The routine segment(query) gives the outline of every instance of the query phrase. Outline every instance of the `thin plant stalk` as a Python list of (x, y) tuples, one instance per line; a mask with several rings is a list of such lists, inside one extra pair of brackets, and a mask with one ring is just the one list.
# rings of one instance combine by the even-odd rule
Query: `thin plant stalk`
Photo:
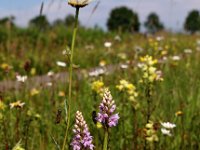
[(104, 141), (103, 146), (103, 150), (107, 150), (108, 148), (108, 128), (105, 128)]
[(147, 114), (146, 118), (147, 116), (146, 123), (150, 122), (149, 121), (151, 116), (151, 105), (150, 107), (151, 103), (151, 96), (150, 91), (151, 93), (150, 84), (151, 83), (147, 83), (146, 95), (147, 101)]
[(78, 26), (78, 21), (79, 11), (79, 7), (76, 7), (75, 23), (74, 30), (73, 29), (73, 34), (71, 46), (70, 60), (69, 73), (69, 87), (68, 96), (67, 109), (68, 107), (67, 112), (67, 126), (64, 139), (62, 149), (63, 150), (65, 149), (66, 142), (68, 134), (68, 133), (70, 122), (71, 108), (70, 110), (71, 105), (72, 93), (72, 83), (73, 67), (73, 58), (75, 43), (76, 37)]

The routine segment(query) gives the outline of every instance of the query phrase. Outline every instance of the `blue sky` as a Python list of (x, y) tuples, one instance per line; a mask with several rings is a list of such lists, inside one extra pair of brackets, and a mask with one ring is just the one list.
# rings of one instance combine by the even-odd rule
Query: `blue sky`
[[(200, 10), (200, 0), (100, 0), (99, 6), (94, 14), (90, 18), (92, 10), (99, 0), (94, 0), (94, 2), (86, 7), (81, 9), (80, 19), (83, 25), (89, 26), (93, 26), (96, 24), (104, 28), (106, 27), (106, 21), (108, 17), (111, 10), (115, 7), (126, 6), (132, 9), (138, 13), (141, 22), (143, 23), (149, 13), (153, 11), (159, 14), (161, 20), (165, 25), (169, 29), (177, 30), (181, 30), (185, 18), (188, 12), (193, 9), (197, 9)], [(44, 13), (48, 18), (51, 22), (58, 18), (62, 19), (69, 14), (74, 13), (74, 9), (67, 4), (67, 0), (0, 0), (0, 18), (7, 16), (12, 15), (16, 16), (16, 23), (21, 26), (26, 26), (29, 20), (35, 16), (39, 14), (40, 7), (42, 2), (44, 2)]]

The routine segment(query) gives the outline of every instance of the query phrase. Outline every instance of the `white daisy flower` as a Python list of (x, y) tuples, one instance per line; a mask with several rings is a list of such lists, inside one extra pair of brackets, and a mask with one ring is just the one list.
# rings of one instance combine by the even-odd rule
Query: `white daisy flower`
[(175, 124), (168, 122), (161, 122), (161, 124), (164, 128), (168, 129), (172, 129), (176, 127), (176, 124)]
[(171, 131), (164, 128), (161, 128), (161, 131), (163, 135), (173, 136), (172, 135), (170, 132)]
[(68, 0), (68, 4), (74, 7), (83, 7), (89, 4), (90, 3), (92, 3), (90, 2), (94, 0)]

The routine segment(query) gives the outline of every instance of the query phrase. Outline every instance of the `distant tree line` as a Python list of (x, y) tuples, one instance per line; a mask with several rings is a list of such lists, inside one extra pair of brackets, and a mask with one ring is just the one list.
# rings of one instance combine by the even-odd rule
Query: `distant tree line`
[[(140, 30), (140, 26), (141, 24), (139, 20), (138, 14), (131, 9), (130, 9), (126, 7), (120, 7), (113, 9), (110, 14), (110, 16), (107, 22), (107, 24), (108, 30), (113, 31), (133, 32), (137, 32)], [(188, 13), (188, 15), (185, 20), (184, 27), (185, 30), (191, 33), (194, 33), (200, 31), (200, 12), (197, 10), (192, 10), (192, 11)], [(153, 12), (148, 15), (146, 20), (144, 24), (145, 28), (146, 28), (147, 32), (152, 33), (158, 32), (159, 31), (164, 30), (164, 26), (163, 23), (161, 23), (158, 15), (154, 12)]]
[[(122, 7), (118, 7), (111, 10), (111, 12), (107, 21), (107, 27), (109, 31), (128, 32), (134, 33), (135, 32), (139, 32), (141, 24), (137, 13), (133, 11), (133, 10), (123, 6)], [(29, 21), (29, 28), (34, 28), (40, 30), (44, 30), (53, 27), (60, 26), (64, 26), (69, 27), (73, 25), (75, 19), (73, 15), (68, 15), (64, 20), (58, 19), (53, 22), (53, 24), (50, 24), (46, 16), (44, 15), (40, 15), (35, 17)], [(191, 33), (194, 33), (200, 31), (200, 12), (197, 10), (192, 10), (192, 11), (188, 13), (188, 15), (185, 20), (184, 27), (185, 30)], [(143, 24), (147, 31), (148, 32), (153, 34), (159, 31), (164, 30), (164, 26), (162, 22), (160, 20), (158, 15), (154, 12), (153, 12), (148, 15), (146, 20)], [(14, 20), (16, 19), (12, 16), (10, 17), (6, 17), (2, 19), (0, 19), (0, 28), (1, 26), (10, 27), (15, 27)]]

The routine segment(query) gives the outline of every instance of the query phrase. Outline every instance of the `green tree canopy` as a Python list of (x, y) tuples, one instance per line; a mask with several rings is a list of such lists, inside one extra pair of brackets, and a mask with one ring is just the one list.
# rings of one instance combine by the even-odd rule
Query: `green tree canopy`
[(46, 17), (47, 16), (41, 15), (40, 16), (36, 16), (36, 17), (30, 20), (29, 25), (30, 27), (34, 27), (40, 29), (45, 29), (49, 27), (50, 25)]
[[(67, 16), (66, 15), (65, 21), (64, 21), (66, 26), (68, 27), (69, 26), (73, 26), (75, 22), (75, 16), (71, 14)], [(79, 26), (80, 24), (80, 22), (78, 21)]]
[(1, 26), (8, 27), (6, 26), (14, 27), (15, 26), (14, 22), (15, 18), (14, 16), (9, 16), (11, 17), (5, 17), (1, 19), (0, 20), (0, 26)]
[(137, 13), (134, 12), (130, 9), (126, 7), (120, 7), (113, 9), (110, 14), (110, 16), (107, 22), (107, 26), (109, 31), (120, 31), (118, 30), (129, 32), (138, 32), (140, 27), (140, 24), (139, 19)]
[(145, 23), (144, 24), (144, 25), (148, 31), (148, 32), (153, 33), (154, 33), (163, 29), (164, 29), (164, 27), (162, 23), (160, 21), (159, 16), (155, 13), (153, 12), (149, 14)]
[(198, 10), (191, 10), (193, 11), (189, 12), (187, 17), (186, 18), (184, 25), (185, 30), (190, 32), (193, 33), (197, 31), (200, 31), (200, 14)]

